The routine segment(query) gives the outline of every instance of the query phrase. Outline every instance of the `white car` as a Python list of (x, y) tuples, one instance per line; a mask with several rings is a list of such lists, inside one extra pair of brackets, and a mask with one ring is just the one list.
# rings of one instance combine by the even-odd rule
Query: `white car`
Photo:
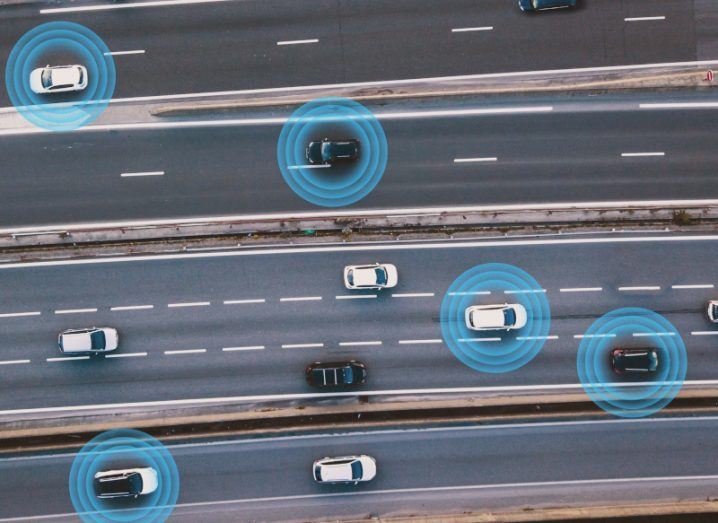
[(78, 91), (84, 90), (88, 84), (86, 67), (79, 65), (53, 66), (47, 66), (43, 68), (38, 68), (33, 70), (30, 75), (30, 87), (33, 92), (40, 94), (56, 93)]
[(485, 305), (468, 307), (465, 311), (465, 319), (466, 325), (469, 329), (478, 331), (497, 330), (514, 330), (523, 328), (527, 322), (527, 313), (525, 307), (520, 304), (499, 304), (497, 305)]
[(346, 288), (354, 290), (359, 289), (378, 289), (391, 288), (396, 286), (398, 282), (398, 272), (396, 266), (392, 264), (376, 264), (346, 266), (344, 269), (344, 281)]
[(707, 303), (707, 315), (709, 320), (714, 323), (718, 323), (718, 300), (712, 300)]
[(315, 461), (313, 465), (313, 475), (316, 482), (321, 483), (355, 483), (371, 481), (376, 476), (376, 461), (372, 457), (365, 455), (359, 455), (357, 456), (348, 456), (332, 458), (326, 457)]
[(94, 477), (94, 488), (96, 496), (101, 499), (131, 497), (137, 498), (141, 495), (151, 494), (157, 490), (159, 484), (157, 471), (151, 467), (136, 468), (115, 470), (101, 471), (97, 472)]
[(119, 338), (118, 333), (116, 329), (109, 327), (91, 327), (84, 329), (72, 329), (66, 330), (59, 334), (58, 339), (58, 346), (61, 352), (67, 354), (99, 354), (113, 351), (118, 348)]

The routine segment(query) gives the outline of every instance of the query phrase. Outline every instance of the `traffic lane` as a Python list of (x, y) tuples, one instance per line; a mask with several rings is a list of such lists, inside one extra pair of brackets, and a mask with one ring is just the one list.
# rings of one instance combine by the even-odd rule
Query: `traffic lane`
[[(233, 500), (249, 500), (244, 506), (250, 508), (267, 498), (302, 496), (316, 508), (327, 503), (339, 505), (348, 515), (388, 494), (405, 502), (411, 493), (399, 489), (428, 489), (423, 501), (434, 500), (431, 489), (444, 489), (442, 498), (454, 498), (452, 487), (506, 485), (503, 495), (510, 494), (506, 502), (522, 505), (527, 494), (545, 482), (567, 482), (686, 476), (709, 476), (713, 474), (710, 461), (705, 459), (717, 446), (715, 418), (682, 418), (674, 420), (643, 420), (639, 422), (595, 423), (506, 426), (456, 427), (443, 429), (378, 431), (254, 440), (238, 439), (236, 443), (168, 445), (180, 471), (180, 504), (205, 503)], [(3, 508), (3, 517), (72, 511), (64, 486), (74, 455), (41, 455), (34, 458), (0, 462), (0, 468), (14, 472), (0, 477), (26, 478), (29, 482), (9, 481), (3, 490), (12, 502)], [(326, 456), (352, 455), (359, 453), (371, 455), (377, 460), (377, 476), (371, 483), (355, 486), (317, 485), (312, 478), (311, 465), (314, 460)], [(544, 485), (545, 504), (563, 498), (565, 485)], [(590, 482), (572, 502), (588, 499), (597, 500)], [(673, 496), (669, 480), (660, 493), (659, 500)], [(48, 497), (33, 497), (32, 503), (27, 493), (46, 492)], [(631, 492), (638, 497), (643, 490), (639, 487)], [(406, 508), (419, 508), (413, 502)], [(650, 446), (636, 443), (650, 441)], [(26, 485), (37, 485), (37, 491)], [(635, 459), (638, 451), (643, 459)]]
[[(0, 407), (4, 410), (115, 403), (157, 401), (207, 397), (257, 396), (256, 401), (281, 399), (276, 395), (323, 393), (305, 384), (304, 370), (306, 365), (315, 361), (333, 361), (360, 360), (368, 367), (367, 385), (346, 392), (361, 395), (363, 391), (441, 389), (461, 387), (506, 387), (506, 395), (520, 388), (539, 392), (542, 385), (578, 384), (576, 373), (576, 353), (581, 341), (577, 337), (584, 333), (591, 320), (553, 320), (552, 335), (535, 359), (517, 371), (501, 374), (479, 373), (460, 363), (441, 340), (440, 333), (419, 323), (411, 330), (412, 340), (422, 335), (433, 335), (437, 341), (413, 341), (402, 343), (395, 340), (382, 340), (381, 346), (371, 345), (343, 346), (336, 342), (326, 342), (320, 347), (267, 345), (264, 349), (222, 350), (221, 345), (235, 347), (239, 334), (225, 323), (198, 321), (184, 327), (175, 325), (142, 327), (133, 326), (122, 331), (128, 333), (116, 358), (95, 358), (77, 361), (61, 357), (51, 345), (37, 345), (38, 354), (26, 365), (2, 365), (2, 388), (13, 394), (4, 395)], [(692, 337), (686, 334), (684, 338), (689, 361), (687, 380), (713, 380), (717, 371), (714, 362), (715, 342), (706, 336)], [(701, 321), (699, 315), (665, 315), (679, 330)], [(182, 343), (167, 351), (164, 337), (180, 337)], [(651, 341), (645, 338), (621, 342), (636, 346), (652, 345)], [(15, 344), (14, 337), (4, 336), (4, 344)]]
[[(692, 2), (685, 0), (638, 8), (607, 0), (589, 2), (577, 9), (533, 16), (521, 12), (516, 5), (497, 0), (484, 1), (479, 9), (471, 0), (454, 0), (440, 4), (429, 1), (372, 2), (324, 0), (298, 4), (291, 2), (230, 2), (212, 5), (212, 10), (200, 5), (135, 9), (56, 15), (36, 15), (7, 22), (5, 45), (0, 50), (4, 63), (13, 45), (25, 31), (39, 23), (60, 19), (82, 23), (100, 35), (112, 51), (144, 50), (144, 54), (115, 56), (118, 80), (115, 96), (124, 97), (312, 84), (388, 80), (412, 77), (454, 75), (528, 70), (696, 60), (696, 43)], [(649, 11), (668, 15), (666, 21), (627, 24), (624, 18), (635, 11)], [(276, 44), (306, 39), (319, 41), (295, 45)], [(478, 31), (460, 31), (479, 27), (493, 29)], [(417, 40), (417, 31), (425, 37)]]
[[(383, 179), (372, 193), (353, 206), (357, 209), (468, 204), (495, 204), (660, 199), (716, 198), (713, 168), (716, 162), (714, 111), (619, 111), (592, 112), (590, 104), (583, 110), (546, 114), (427, 118), (383, 121), (389, 144), (389, 160)], [(0, 183), (0, 222), (6, 226), (255, 213), (308, 211), (317, 209), (294, 194), (284, 182), (276, 162), (276, 147), (280, 126), (262, 125), (254, 127), (234, 127), (6, 137), (11, 160), (7, 175)], [(123, 173), (162, 171), (164, 176), (123, 177)], [(497, 158), (490, 162), (455, 162), (473, 158)], [(621, 156), (645, 153), (663, 154), (658, 156)], [(458, 109), (476, 105), (459, 103)]]

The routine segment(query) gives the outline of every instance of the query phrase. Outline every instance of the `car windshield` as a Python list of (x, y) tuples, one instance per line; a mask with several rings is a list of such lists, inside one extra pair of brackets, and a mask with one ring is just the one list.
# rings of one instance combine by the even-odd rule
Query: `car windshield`
[(352, 479), (354, 480), (358, 480), (362, 478), (363, 470), (361, 463), (359, 461), (355, 461), (351, 463), (352, 475)]
[(96, 331), (91, 334), (91, 341), (93, 350), (104, 350), (106, 342), (104, 332), (100, 331)]
[(511, 326), (516, 324), (516, 315), (514, 310), (512, 309), (506, 308), (508, 309), (504, 309), (504, 322), (505, 326)]
[(354, 285), (354, 272), (353, 270), (349, 270), (347, 273), (347, 280), (350, 285)]
[(44, 88), (48, 88), (51, 87), (52, 83), (52, 73), (50, 69), (44, 69), (41, 76), (41, 81)]
[(376, 279), (376, 283), (379, 285), (385, 285), (387, 282), (387, 275), (386, 271), (382, 268), (377, 268), (375, 269)]
[(332, 146), (332, 142), (323, 142), (321, 148), (322, 159), (325, 161), (330, 161), (333, 157)]
[(353, 369), (350, 367), (346, 367), (342, 369), (343, 381), (343, 383), (348, 384), (352, 383), (353, 381)]

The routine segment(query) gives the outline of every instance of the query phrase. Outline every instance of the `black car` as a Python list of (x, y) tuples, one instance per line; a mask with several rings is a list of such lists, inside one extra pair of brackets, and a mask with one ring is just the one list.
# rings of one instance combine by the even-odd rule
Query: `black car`
[(326, 137), (324, 140), (310, 142), (306, 149), (306, 158), (310, 165), (331, 165), (338, 162), (348, 162), (357, 160), (359, 156), (360, 144), (358, 140), (354, 139), (330, 140)]
[(656, 350), (651, 348), (638, 348), (632, 349), (616, 348), (611, 353), (611, 365), (614, 372), (619, 375), (642, 374), (647, 374), (656, 372), (658, 365), (658, 354)]
[(310, 386), (321, 388), (328, 388), (352, 386), (360, 385), (365, 383), (367, 374), (365, 364), (352, 360), (344, 362), (316, 362), (307, 366), (306, 371), (306, 379)]

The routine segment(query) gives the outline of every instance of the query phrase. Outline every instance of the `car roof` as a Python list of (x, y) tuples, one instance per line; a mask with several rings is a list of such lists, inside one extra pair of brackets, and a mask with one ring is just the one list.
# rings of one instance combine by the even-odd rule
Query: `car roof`
[(472, 319), (476, 327), (505, 326), (504, 317), (503, 306), (498, 307), (493, 309), (474, 310)]
[(91, 350), (92, 345), (89, 331), (81, 331), (77, 332), (62, 333), (62, 346), (64, 351), (77, 350)]
[(321, 477), (323, 481), (348, 481), (352, 480), (352, 476), (351, 463), (355, 460), (347, 459), (338, 463), (334, 462), (330, 464), (323, 464), (321, 468)]
[(80, 73), (77, 66), (71, 66), (69, 67), (64, 67), (52, 68), (52, 79), (53, 85), (74, 85), (80, 82)]

